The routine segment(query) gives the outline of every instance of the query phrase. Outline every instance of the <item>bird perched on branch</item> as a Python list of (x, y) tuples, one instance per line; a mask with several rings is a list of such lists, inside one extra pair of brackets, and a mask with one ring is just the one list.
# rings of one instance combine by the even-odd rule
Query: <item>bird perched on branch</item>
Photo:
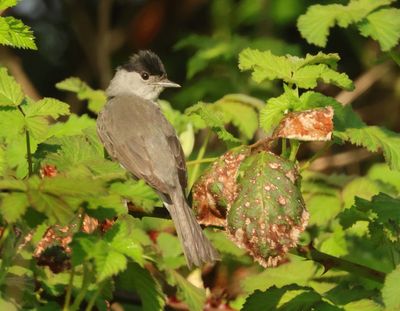
[(175, 83), (168, 80), (164, 65), (156, 54), (150, 51), (141, 51), (132, 56), (128, 63), (118, 68), (106, 91), (109, 100), (97, 120), (97, 128), (98, 134), (109, 155), (118, 162), (128, 171), (137, 177), (143, 179), (159, 193), (174, 222), (178, 236), (183, 246), (184, 253), (189, 267), (193, 265), (199, 266), (203, 263), (217, 260), (219, 255), (204, 235), (194, 215), (185, 198), (185, 188), (187, 184), (187, 176), (185, 160), (181, 145), (174, 129), (164, 116), (156, 101), (162, 90), (167, 87), (180, 87)]

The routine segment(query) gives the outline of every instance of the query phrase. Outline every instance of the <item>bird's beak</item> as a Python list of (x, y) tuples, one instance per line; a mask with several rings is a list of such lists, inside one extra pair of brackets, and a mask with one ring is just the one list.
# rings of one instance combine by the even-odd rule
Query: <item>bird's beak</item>
[(176, 88), (182, 87), (180, 85), (176, 83), (169, 80), (170, 79), (165, 78), (160, 81), (156, 82), (153, 83), (156, 85), (161, 86), (165, 88), (169, 87)]

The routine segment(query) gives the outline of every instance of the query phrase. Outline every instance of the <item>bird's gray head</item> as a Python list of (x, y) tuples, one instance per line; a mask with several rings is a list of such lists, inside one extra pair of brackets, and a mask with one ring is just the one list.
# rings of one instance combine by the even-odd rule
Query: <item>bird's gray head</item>
[(106, 91), (108, 96), (116, 96), (124, 94), (134, 94), (136, 95), (152, 101), (156, 100), (164, 88), (169, 87), (180, 87), (179, 85), (169, 80), (168, 79), (163, 63), (157, 55), (151, 51), (147, 50), (141, 51), (131, 57), (128, 63), (118, 68)]

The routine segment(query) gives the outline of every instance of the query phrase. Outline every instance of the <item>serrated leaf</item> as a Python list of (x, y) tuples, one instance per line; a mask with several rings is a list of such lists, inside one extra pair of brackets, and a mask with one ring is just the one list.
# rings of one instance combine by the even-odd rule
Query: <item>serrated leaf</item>
[(46, 194), (36, 190), (32, 190), (28, 192), (29, 203), (32, 207), (38, 211), (46, 215), (49, 220), (50, 224), (58, 224), (65, 225), (69, 223), (75, 216), (74, 211), (78, 208), (69, 206), (65, 201), (59, 198), (52, 195)]
[(169, 270), (174, 279), (178, 288), (178, 295), (188, 306), (189, 310), (194, 311), (203, 311), (206, 299), (206, 297), (204, 289), (199, 288), (195, 286), (183, 277), (177, 272), (173, 270)]
[(272, 269), (266, 269), (262, 272), (254, 276), (244, 279), (241, 284), (244, 290), (249, 293), (258, 290), (264, 291), (268, 288), (274, 285), (280, 287), (293, 283), (300, 285), (306, 285), (310, 279), (321, 274), (323, 269), (317, 263), (310, 261), (305, 261), (300, 257), (289, 255), (289, 262)]
[(119, 276), (117, 284), (125, 290), (134, 291), (139, 295), (142, 305), (142, 311), (159, 311), (164, 310), (165, 304), (165, 297), (163, 293), (160, 285), (156, 279), (152, 277), (148, 270), (141, 267), (135, 263), (129, 263), (126, 271)]
[(378, 41), (381, 47), (382, 51), (388, 51), (397, 45), (400, 38), (400, 9), (391, 8), (387, 9), (383, 9), (372, 13), (367, 16), (364, 21), (358, 24), (358, 28), (363, 36), (369, 36)]
[(249, 296), (247, 298), (242, 310), (247, 311), (257, 311), (262, 309), (269, 310), (277, 310), (277, 305), (278, 307), (279, 302), (286, 290), (285, 288), (279, 288), (272, 286), (263, 292), (259, 290), (257, 290)]
[(325, 47), (327, 42), (327, 38), (329, 33), (329, 29), (334, 26), (337, 15), (341, 13), (344, 6), (335, 4), (323, 6), (321, 5), (314, 5), (309, 7), (306, 13), (300, 16), (297, 23), (297, 26), (303, 38), (305, 38), (308, 42), (316, 45), (321, 47)]
[(270, 80), (281, 79), (289, 85), (295, 84), (298, 87), (308, 89), (315, 88), (319, 80), (328, 83), (336, 85), (344, 89), (349, 90), (353, 89), (353, 83), (345, 73), (340, 73), (336, 71), (336, 65), (340, 58), (337, 54), (325, 54), (321, 52), (315, 55), (307, 54), (306, 59), (288, 55), (284, 57), (274, 55), (269, 51), (262, 52), (257, 50), (246, 49), (239, 54), (239, 68), (242, 70), (253, 70), (252, 76), (253, 80), (259, 83), (265, 80)]
[(273, 55), (270, 51), (261, 52), (261, 51), (248, 48), (242, 51), (239, 55), (239, 69), (243, 71), (246, 70), (253, 70), (252, 76), (254, 80), (259, 83), (266, 79), (270, 80), (279, 79), (286, 81), (291, 78), (291, 73), (292, 69), (286, 57)]
[(137, 181), (129, 180), (123, 183), (121, 182), (113, 183), (110, 188), (110, 192), (118, 194), (123, 197), (130, 200), (137, 206), (143, 208), (146, 212), (150, 212), (161, 202), (158, 196), (151, 187), (150, 187), (142, 180)]
[(12, 168), (16, 168), (16, 177), (21, 179), (25, 177), (28, 173), (27, 151), (26, 146), (25, 137), (21, 136), (16, 139), (8, 144), (6, 151), (6, 160), (8, 167)]
[(399, 288), (400, 280), (400, 265), (398, 265), (395, 270), (394, 270), (386, 276), (384, 286), (382, 290), (382, 295), (384, 303), (388, 311), (389, 310), (399, 310), (400, 308), (400, 286)]
[(393, 2), (393, 0), (351, 0), (346, 7), (340, 4), (318, 5), (313, 5), (308, 8), (307, 12), (299, 17), (297, 24), (297, 26), (303, 38), (305, 38), (308, 42), (321, 47), (326, 47), (327, 38), (329, 34), (330, 28), (337, 24), (341, 27), (345, 28), (349, 26), (350, 24), (359, 22), (369, 14), (378, 8), (389, 4)]
[(137, 243), (132, 235), (134, 232), (133, 230), (134, 228), (132, 220), (128, 218), (122, 218), (107, 232), (104, 238), (109, 244), (111, 248), (127, 256), (142, 266), (144, 265), (143, 250), (141, 245)]
[(223, 115), (225, 123), (231, 123), (236, 126), (246, 139), (251, 139), (258, 127), (258, 116), (255, 110), (250, 103), (242, 100), (247, 98), (238, 96), (234, 97), (233, 95), (227, 95), (213, 104), (213, 108), (217, 111), (220, 111)]
[(310, 213), (309, 225), (315, 224), (321, 226), (327, 225), (340, 211), (341, 207), (341, 202), (339, 196), (332, 196), (320, 194), (316, 194), (318, 195), (313, 195), (310, 199), (306, 201), (307, 208)]
[(93, 250), (93, 256), (96, 268), (96, 279), (100, 282), (126, 269), (127, 265), (127, 260), (125, 256), (121, 253), (113, 249), (104, 241), (100, 239), (96, 244)]
[(279, 125), (280, 121), (284, 118), (285, 115), (296, 103), (288, 93), (285, 93), (280, 96), (276, 98), (270, 98), (260, 112), (260, 126), (267, 134), (271, 134), (275, 128)]
[(366, 126), (359, 128), (349, 128), (344, 131), (340, 132), (339, 131), (333, 132), (336, 136), (346, 141), (348, 141), (358, 146), (362, 146), (369, 150), (369, 151), (376, 152), (380, 150), (382, 151), (386, 161), (389, 165), (391, 169), (400, 170), (400, 134), (391, 131), (381, 127), (373, 126)]
[(201, 102), (187, 109), (185, 113), (189, 115), (193, 115), (194, 114), (200, 116), (205, 123), (207, 127), (211, 128), (217, 135), (220, 139), (226, 142), (231, 143), (236, 143), (234, 144), (240, 143), (240, 140), (236, 138), (230, 133), (225, 129), (224, 125), (223, 116), (219, 113), (216, 112), (211, 109), (205, 104)]
[(88, 100), (88, 107), (92, 112), (96, 113), (100, 112), (105, 103), (107, 99), (104, 90), (94, 90), (84, 82), (79, 79), (80, 78), (72, 77), (67, 79), (56, 84), (56, 87), (59, 89), (69, 91), (76, 93), (80, 100)]
[(61, 116), (69, 115), (70, 113), (69, 109), (69, 105), (63, 102), (53, 98), (44, 98), (36, 102), (30, 102), (23, 108), (26, 116), (29, 117), (34, 117), (41, 116), (43, 117), (50, 116), (55, 119)]
[(0, 44), (8, 45), (19, 48), (25, 48), (29, 49), (38, 50), (34, 40), (34, 36), (32, 31), (30, 27), (26, 25), (20, 20), (10, 16), (5, 17), (0, 17)]
[[(24, 97), (21, 87), (15, 80), (12, 76), (8, 74), (7, 69), (1, 66), (0, 71), (0, 106), (16, 106), (20, 105)], [(0, 35), (1, 37), (1, 32)]]
[(86, 115), (79, 116), (72, 114), (66, 122), (58, 122), (49, 128), (49, 136), (61, 137), (65, 136), (69, 136), (82, 135), (84, 130), (86, 129), (95, 127), (95, 120), (90, 118)]
[(399, 195), (400, 193), (400, 173), (399, 171), (395, 171), (390, 169), (387, 164), (381, 163), (377, 163), (372, 166), (368, 171), (367, 176), (371, 179), (380, 181), (384, 183), (389, 184), (395, 187)]
[(185, 265), (186, 262), (183, 253), (181, 245), (177, 237), (167, 233), (161, 232), (157, 237), (157, 244), (162, 254), (162, 261), (164, 266), (171, 269), (176, 269)]
[(16, 5), (17, 4), (17, 0), (0, 0), (0, 10), (4, 10), (10, 7), (12, 7)]
[(91, 178), (75, 178), (60, 176), (49, 178), (45, 178), (41, 181), (40, 190), (47, 193), (54, 195), (61, 196), (84, 197), (89, 196), (96, 196), (101, 195), (104, 191), (103, 185), (102, 181)]
[(25, 193), (14, 192), (9, 194), (5, 195), (0, 198), (0, 210), (3, 218), (9, 223), (14, 223), (20, 219), (25, 212), (29, 205), (28, 199)]
[(41, 143), (46, 140), (48, 132), (48, 128), (49, 126), (48, 121), (45, 117), (41, 116), (36, 116), (32, 117), (25, 117), (26, 130), (29, 132), (30, 136), (34, 138), (36, 142), (37, 143)]
[(381, 311), (383, 310), (381, 305), (380, 305), (376, 302), (370, 299), (364, 299), (352, 302), (351, 302), (343, 306), (344, 311), (357, 311), (361, 310), (366, 311)]
[(6, 159), (5, 152), (4, 148), (0, 145), (0, 176), (3, 176), (4, 174), (5, 169), (7, 164), (6, 163)]
[(324, 64), (319, 64), (317, 65), (308, 65), (299, 69), (293, 73), (292, 80), (296, 83), (298, 87), (306, 89), (312, 89), (316, 87), (318, 80), (322, 80), (324, 83), (331, 84), (335, 85), (343, 89), (348, 90), (353, 90), (353, 83), (345, 73), (339, 73), (330, 68)]

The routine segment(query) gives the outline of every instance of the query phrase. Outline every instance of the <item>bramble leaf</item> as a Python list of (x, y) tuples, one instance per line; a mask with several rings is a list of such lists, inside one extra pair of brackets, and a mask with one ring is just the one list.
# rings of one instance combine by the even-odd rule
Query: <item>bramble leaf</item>
[(252, 76), (253, 80), (259, 83), (265, 80), (272, 80), (279, 79), (290, 85), (293, 84), (300, 88), (311, 89), (316, 87), (319, 80), (328, 83), (336, 85), (344, 89), (349, 90), (353, 89), (353, 83), (345, 73), (338, 73), (336, 70), (336, 65), (340, 58), (337, 54), (325, 54), (321, 52), (315, 55), (307, 54), (305, 58), (301, 58), (292, 56), (278, 56), (274, 55), (269, 51), (262, 52), (258, 50), (253, 50), (248, 48), (242, 51), (239, 56), (239, 68), (242, 70), (252, 70)]
[(25, 212), (29, 205), (28, 199), (26, 193), (12, 192), (1, 197), (0, 204), (0, 210), (3, 218), (9, 223), (13, 223), (19, 220), (20, 218)]
[(204, 309), (204, 305), (206, 300), (206, 297), (204, 289), (199, 288), (195, 286), (188, 281), (184, 277), (174, 270), (169, 270), (175, 282), (178, 287), (178, 294), (181, 299), (187, 304), (189, 310), (196, 311), (201, 311)]
[(217, 135), (220, 139), (228, 143), (240, 143), (240, 140), (236, 138), (230, 133), (225, 129), (224, 124), (223, 116), (219, 113), (209, 108), (207, 104), (201, 102), (193, 106), (192, 106), (185, 111), (186, 114), (191, 115), (198, 115), (205, 122), (206, 126), (211, 128)]
[(94, 90), (84, 82), (79, 79), (80, 78), (72, 77), (67, 79), (56, 84), (56, 87), (61, 90), (69, 91), (77, 94), (78, 99), (83, 100), (88, 100), (88, 109), (95, 113), (99, 113), (106, 102), (107, 99), (104, 90)]
[(17, 0), (1, 0), (0, 3), (0, 10), (4, 10), (10, 7), (12, 7), (16, 5), (17, 4)]
[(24, 97), (21, 87), (15, 80), (12, 76), (8, 74), (7, 69), (3, 67), (4, 68), (0, 68), (0, 106), (16, 106), (20, 105)]
[[(308, 8), (307, 12), (299, 17), (297, 24), (297, 26), (303, 38), (305, 38), (308, 42), (324, 48), (327, 42), (327, 38), (329, 34), (330, 28), (337, 24), (341, 27), (346, 28), (351, 24), (361, 22), (361, 24), (368, 23), (365, 19), (369, 19), (367, 17), (381, 11), (374, 11), (389, 4), (394, 0), (377, 0), (373, 1), (369, 0), (351, 0), (346, 7), (340, 4), (318, 5), (313, 5)], [(394, 30), (392, 26), (385, 28), (382, 32), (386, 31), (391, 32)]]
[(36, 102), (31, 102), (23, 108), (24, 112), (27, 117), (50, 116), (55, 119), (61, 116), (69, 115), (70, 113), (69, 109), (69, 105), (58, 100), (53, 98), (44, 98)]
[(34, 36), (32, 31), (30, 27), (26, 25), (20, 20), (10, 16), (5, 17), (0, 17), (0, 44), (2, 44), (19, 48), (38, 50), (34, 40)]
[(58, 122), (55, 124), (50, 126), (48, 133), (50, 137), (53, 136), (58, 137), (67, 136), (82, 135), (84, 130), (88, 128), (92, 128), (95, 127), (95, 120), (91, 118), (84, 114), (85, 115), (78, 116), (72, 113), (66, 122)]
[(113, 276), (126, 269), (127, 265), (127, 258), (123, 254), (109, 246), (108, 243), (102, 240), (99, 240), (92, 251), (97, 273), (97, 279), (99, 282), (104, 280), (109, 277)]
[(382, 291), (382, 295), (384, 303), (388, 311), (389, 310), (399, 310), (400, 308), (400, 286), (399, 288), (400, 280), (400, 265), (398, 265), (395, 270), (394, 270), (386, 276), (385, 282)]
[(389, 9), (383, 9), (372, 13), (367, 16), (362, 22), (358, 24), (358, 28), (363, 36), (369, 36), (378, 41), (381, 47), (382, 51), (387, 51), (396, 46), (400, 38), (400, 9), (391, 8)]
[(155, 278), (153, 278), (149, 271), (135, 263), (128, 263), (128, 269), (118, 277), (118, 285), (122, 287), (123, 289), (131, 291), (135, 291), (139, 296), (142, 304), (142, 311), (155, 311), (164, 310), (165, 304), (165, 297), (163, 293), (160, 285)]
[(110, 188), (110, 193), (115, 193), (125, 198), (130, 200), (134, 205), (143, 208), (147, 212), (151, 212), (157, 204), (160, 204), (160, 200), (158, 196), (151, 187), (150, 187), (142, 180), (137, 181), (129, 180), (123, 183), (119, 182), (113, 183)]
[(106, 242), (108, 242), (110, 247), (114, 250), (119, 252), (125, 255), (133, 260), (140, 265), (143, 266), (144, 262), (143, 254), (143, 250), (140, 244), (136, 242), (133, 236), (132, 237), (134, 227), (132, 221), (128, 218), (122, 218), (115, 223), (109, 231), (105, 234), (104, 238)]
[(373, 152), (377, 152), (378, 150), (382, 150), (384, 156), (386, 161), (389, 165), (391, 169), (400, 170), (400, 135), (387, 129), (381, 127), (373, 126), (364, 126), (360, 128), (348, 128), (344, 131), (335, 131), (334, 134), (337, 137), (341, 138), (343, 140), (348, 141), (358, 146), (362, 146)]

